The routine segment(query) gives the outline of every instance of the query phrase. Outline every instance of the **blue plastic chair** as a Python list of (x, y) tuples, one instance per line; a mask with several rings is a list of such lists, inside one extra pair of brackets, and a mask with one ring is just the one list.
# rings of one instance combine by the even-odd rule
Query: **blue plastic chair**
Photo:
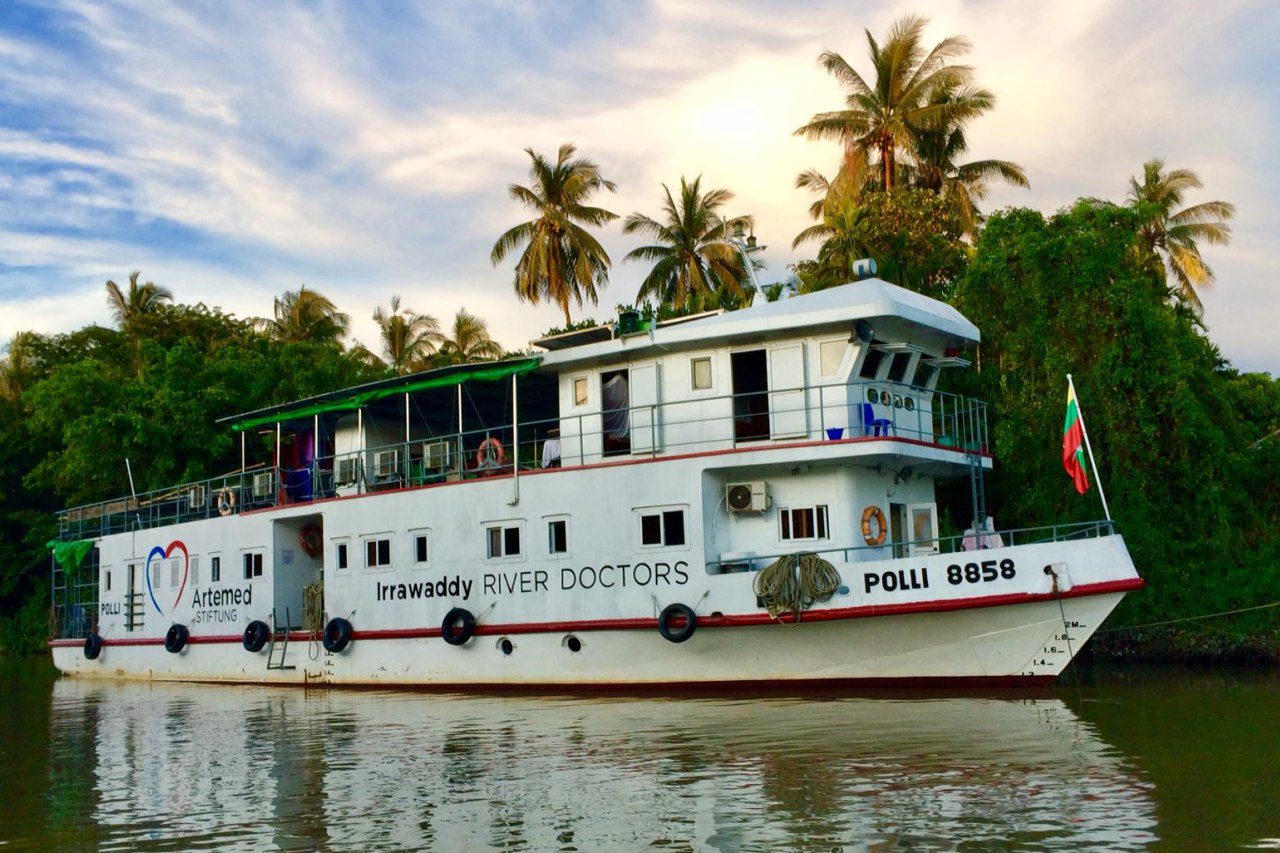
[(862, 402), (861, 407), (863, 424), (865, 436), (886, 436), (891, 434), (893, 424), (890, 418), (876, 418), (872, 404), (868, 402)]

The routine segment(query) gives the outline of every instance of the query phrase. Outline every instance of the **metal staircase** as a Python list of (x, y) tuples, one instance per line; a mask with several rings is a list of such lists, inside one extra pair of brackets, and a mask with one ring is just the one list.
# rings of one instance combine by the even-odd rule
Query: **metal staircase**
[(290, 625), (290, 612), (286, 606), (285, 625), (281, 627), (277, 620), (277, 615), (274, 607), (272, 611), (272, 624), (270, 645), (268, 649), (267, 670), (291, 670), (297, 667), (285, 663), (289, 641)]

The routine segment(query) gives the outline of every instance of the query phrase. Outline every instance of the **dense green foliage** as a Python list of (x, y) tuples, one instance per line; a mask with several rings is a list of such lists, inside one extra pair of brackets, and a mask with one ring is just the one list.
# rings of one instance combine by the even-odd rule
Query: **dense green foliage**
[[(989, 505), (1001, 527), (1038, 525), (1101, 517), (1096, 488), (1078, 497), (1061, 467), (1060, 452), (1067, 374), (1072, 372), (1112, 512), (1149, 589), (1128, 599), (1114, 624), (1131, 624), (1223, 611), (1280, 599), (1280, 440), (1257, 442), (1280, 425), (1280, 383), (1265, 375), (1242, 375), (1229, 368), (1201, 331), (1191, 310), (1168, 303), (1164, 278), (1133, 249), (1149, 211), (1084, 201), (1048, 219), (1031, 210), (1010, 210), (993, 216), (982, 231), (966, 274), (956, 283), (955, 302), (983, 333), (978, 370), (953, 373), (955, 386), (989, 402), (996, 468), (989, 482)], [(1224, 627), (1246, 631), (1275, 623), (1267, 611)]]

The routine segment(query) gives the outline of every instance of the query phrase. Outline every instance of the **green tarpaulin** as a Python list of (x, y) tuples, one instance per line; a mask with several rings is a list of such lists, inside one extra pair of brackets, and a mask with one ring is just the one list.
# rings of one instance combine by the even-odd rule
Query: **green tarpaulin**
[(52, 549), (54, 558), (68, 576), (74, 576), (80, 564), (93, 548), (95, 544), (93, 540), (79, 540), (65, 542), (51, 539), (46, 545)]
[(469, 369), (449, 371), (436, 376), (427, 375), (417, 379), (408, 376), (405, 383), (358, 392), (351, 395), (300, 405), (296, 408), (287, 408), (271, 414), (258, 416), (235, 422), (232, 426), (233, 430), (242, 431), (266, 424), (271, 424), (336, 411), (350, 411), (360, 408), (370, 402), (401, 394), (457, 385), (470, 381), (496, 381), (513, 376), (526, 374), (537, 368), (541, 361), (538, 357), (520, 361), (503, 363), (490, 366), (477, 365)]

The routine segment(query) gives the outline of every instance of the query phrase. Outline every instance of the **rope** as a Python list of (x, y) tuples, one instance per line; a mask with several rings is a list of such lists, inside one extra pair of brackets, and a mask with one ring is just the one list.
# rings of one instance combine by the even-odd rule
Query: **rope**
[(1233, 615), (1276, 607), (1280, 607), (1280, 601), (1265, 604), (1215, 613), (1154, 622), (1147, 623), (1135, 626), (1124, 626), (1097, 631), (1096, 634), (1104, 634), (1138, 630), (1148, 628)]
[(798, 624), (802, 612), (816, 602), (829, 600), (836, 592), (840, 584), (840, 577), (833, 565), (810, 551), (797, 554), (783, 556), (759, 572), (753, 583), (753, 589), (772, 618), (779, 619), (782, 614), (791, 613)]

